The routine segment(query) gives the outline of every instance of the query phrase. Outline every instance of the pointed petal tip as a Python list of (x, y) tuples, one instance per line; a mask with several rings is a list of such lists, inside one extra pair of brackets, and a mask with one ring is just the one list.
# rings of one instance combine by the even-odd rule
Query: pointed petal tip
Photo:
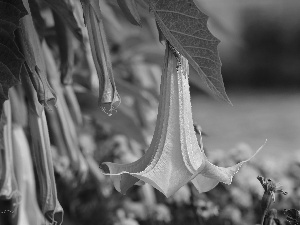
[(228, 171), (231, 171), (227, 174), (229, 175), (226, 181), (221, 181), (221, 182), (226, 184), (229, 185), (232, 183), (232, 178), (233, 180), (234, 175), (238, 173), (240, 168), (241, 168), (243, 164), (249, 161), (257, 155), (262, 149), (266, 144), (267, 142), (267, 138), (265, 142), (249, 159), (248, 159), (241, 162), (231, 167), (225, 168), (223, 169), (228, 169)]
[[(233, 166), (225, 168), (223, 167), (219, 167), (214, 165), (207, 160), (205, 164), (204, 169), (192, 181), (195, 186), (199, 192), (205, 192), (210, 190), (214, 188), (218, 183), (219, 182), (221, 182), (225, 184), (230, 185), (232, 182), (234, 175), (237, 174), (242, 165), (246, 162), (247, 162), (257, 155), (264, 146), (265, 146), (266, 142), (251, 156), (251, 157), (244, 161), (240, 162)], [(210, 182), (210, 185), (205, 184)]]
[(266, 139), (263, 145), (259, 147), (257, 151), (248, 159), (241, 162), (239, 163), (244, 163), (249, 161), (257, 155), (263, 148), (266, 144), (267, 143), (267, 139)]

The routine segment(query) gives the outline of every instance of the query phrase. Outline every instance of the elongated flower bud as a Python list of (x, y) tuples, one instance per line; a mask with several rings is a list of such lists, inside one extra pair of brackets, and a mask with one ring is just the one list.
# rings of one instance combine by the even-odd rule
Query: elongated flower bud
[(70, 30), (69, 29), (66, 25), (62, 18), (55, 12), (53, 12), (53, 16), (55, 23), (55, 27), (60, 56), (60, 65), (61, 83), (67, 85), (72, 83), (72, 78), (74, 66), (74, 55), (73, 37)]
[(103, 107), (107, 104), (111, 105), (109, 111), (112, 111), (113, 105), (121, 100), (116, 89), (115, 82), (114, 83), (113, 73), (108, 45), (106, 38), (100, 9), (98, 0), (81, 0), (83, 8), (84, 17), (88, 32), (92, 54), (94, 62), (97, 72), (99, 80), (99, 105)]
[(15, 167), (16, 173), (16, 177), (21, 197), (20, 205), (18, 210), (17, 225), (39, 225), (44, 223), (45, 219), (39, 207), (37, 202), (36, 187), (30, 151), (28, 142), (22, 127), (15, 125), (13, 128), (13, 138), (14, 160), (17, 166)]
[(50, 146), (50, 142), (47, 123), (44, 110), (42, 113), (41, 117), (30, 111), (29, 116), (29, 123), (31, 139), (31, 147), (33, 162), (34, 165), (37, 170), (37, 178), (39, 190), (38, 195), (38, 202), (45, 217), (51, 222), (56, 222), (60, 225), (62, 222), (63, 214), (63, 210), (57, 198), (57, 193), (53, 167), (52, 156)]
[(269, 209), (272, 203), (275, 202), (275, 193), (280, 193), (284, 195), (287, 195), (287, 192), (283, 191), (281, 186), (277, 185), (275, 182), (270, 179), (267, 179), (261, 176), (258, 176), (257, 178), (260, 182), (264, 189), (264, 193), (261, 202), (261, 207), (263, 212), (263, 216), (262, 220), (264, 221), (265, 220), (267, 216), (266, 215), (269, 211)]
[(55, 104), (56, 96), (53, 90), (50, 86), (48, 82), (46, 77), (45, 64), (42, 52), (41, 45), (38, 35), (35, 29), (30, 11), (28, 0), (23, 0), (24, 5), (29, 14), (22, 18), (20, 24), (20, 43), (22, 51), (25, 57), (26, 63), (26, 69), (33, 85), (37, 93), (38, 101), (43, 105), (47, 107), (48, 103)]
[(10, 100), (7, 100), (3, 105), (3, 109), (0, 122), (0, 198), (18, 200), (19, 196), (19, 193), (15, 176), (14, 169), (13, 151), (12, 144), (12, 124), (11, 109)]
[(218, 167), (210, 163), (207, 159), (202, 148), (199, 147), (193, 124), (188, 80), (189, 68), (188, 62), (183, 56), (177, 55), (167, 46), (165, 57), (164, 69), (161, 82), (161, 90), (156, 127), (152, 141), (149, 148), (143, 157), (133, 163), (127, 164), (104, 163), (104, 169), (108, 169), (116, 189), (124, 194), (129, 188), (140, 180), (150, 184), (168, 197), (173, 194), (181, 187), (191, 180), (199, 192), (209, 191), (219, 183), (219, 181), (230, 184), (233, 176), (245, 161), (241, 162), (233, 167), (226, 168)]
[(47, 71), (50, 82), (56, 92), (58, 97), (57, 102), (57, 107), (56, 109), (59, 120), (61, 127), (63, 136), (67, 149), (66, 149), (70, 159), (72, 169), (82, 178), (86, 177), (88, 168), (86, 163), (79, 149), (79, 145), (77, 137), (76, 127), (73, 121), (64, 96), (63, 91), (61, 84), (59, 80), (59, 73), (52, 54), (48, 46), (44, 43), (43, 47), (45, 58), (46, 63), (47, 61)]

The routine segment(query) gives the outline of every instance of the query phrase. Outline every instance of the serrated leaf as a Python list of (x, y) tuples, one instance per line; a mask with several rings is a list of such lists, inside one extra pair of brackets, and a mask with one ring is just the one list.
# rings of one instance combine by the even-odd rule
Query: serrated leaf
[(19, 80), (19, 76), (22, 64), (24, 60), (20, 59), (15, 55), (13, 51), (4, 45), (5, 44), (0, 43), (0, 62), (5, 65), (6, 65), (9, 70), (13, 76), (14, 77), (10, 78), (6, 79), (12, 82), (11, 84), (13, 85), (17, 84)]
[(224, 100), (230, 103), (230, 101), (226, 94), (221, 73), (221, 63), (218, 52), (217, 47), (220, 41), (209, 32), (207, 25), (208, 16), (201, 12), (192, 1), (182, 0), (149, 0), (150, 7), (154, 13), (157, 22), (162, 32), (166, 38), (176, 50), (180, 52), (183, 56), (187, 58), (189, 62), (203, 79), (211, 91)]
[(83, 36), (81, 20), (80, 16), (82, 17), (82, 15), (79, 15), (76, 11), (76, 1), (70, 0), (45, 0), (55, 12), (61, 16), (68, 25), (70, 29), (78, 40), (81, 41), (83, 40)]
[(0, 0), (0, 76), (0, 116), (1, 114), (4, 101), (8, 99), (8, 92), (9, 88), (19, 83), (20, 81), (19, 74), (20, 76), (21, 67), (24, 61), (24, 57), (19, 51), (14, 39), (14, 32), (19, 25), (19, 22), (22, 17), (27, 14), (27, 12), (23, 5), (21, 0), (10, 0), (12, 1), (4, 0)]
[(136, 0), (117, 0), (119, 6), (124, 14), (128, 20), (129, 21), (134, 25), (142, 26), (141, 25), (141, 20), (138, 11), (137, 7)]
[(41, 104), (45, 106), (49, 104), (55, 104), (56, 98), (55, 94), (53, 90), (50, 86), (47, 80), (45, 69), (45, 63), (41, 47), (41, 43), (38, 36), (37, 32), (34, 26), (29, 5), (28, 0), (23, 0), (24, 5), (27, 10), (29, 14), (23, 18), (22, 18), (20, 23), (19, 42), (26, 61), (25, 66), (26, 64), (26, 69), (30, 77), (32, 83), (37, 93), (38, 99)]
[(22, 0), (1, 0), (1, 2), (7, 3), (14, 6), (16, 8), (20, 11), (20, 13), (21, 17), (22, 17), (28, 14), (27, 10), (26, 9), (23, 4)]
[(24, 59), (24, 57), (22, 53), (20, 52), (18, 47), (14, 40), (14, 36), (10, 36), (12, 35), (7, 31), (4, 29), (0, 28), (0, 44), (4, 45), (12, 51), (16, 57), (20, 59)]
[(6, 30), (13, 38), (14, 34), (13, 32), (17, 29), (17, 26), (13, 23), (8, 21), (2, 20), (0, 18), (0, 27), (5, 30)]
[(16, 25), (17, 26), (19, 25), (19, 21), (24, 15), (24, 13), (17, 8), (17, 7), (10, 3), (6, 2), (0, 1), (0, 20), (8, 21)]
[(19, 83), (19, 76), (21, 69), (21, 67), (24, 61), (16, 56), (13, 52), (13, 51), (0, 42), (0, 85), (1, 89), (0, 94), (0, 114), (2, 111), (2, 106), (4, 102), (4, 101), (8, 99), (8, 92), (9, 88)]

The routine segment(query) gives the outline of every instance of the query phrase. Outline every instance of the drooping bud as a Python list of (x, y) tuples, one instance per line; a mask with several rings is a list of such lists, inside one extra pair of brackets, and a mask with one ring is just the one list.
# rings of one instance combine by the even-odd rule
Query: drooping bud
[(87, 27), (89, 40), (92, 54), (94, 62), (97, 72), (99, 80), (99, 104), (105, 112), (105, 106), (108, 105), (109, 107), (108, 111), (110, 115), (116, 103), (120, 102), (120, 98), (116, 89), (114, 80), (112, 67), (108, 45), (106, 38), (103, 22), (103, 20), (98, 0), (81, 0), (83, 8), (85, 23)]

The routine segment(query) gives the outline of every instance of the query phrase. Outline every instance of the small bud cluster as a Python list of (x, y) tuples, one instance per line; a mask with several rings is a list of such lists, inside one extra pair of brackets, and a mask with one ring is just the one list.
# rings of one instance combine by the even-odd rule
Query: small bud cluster
[[(261, 225), (280, 225), (282, 224), (277, 215), (277, 210), (275, 209), (270, 209), (271, 204), (276, 201), (275, 200), (275, 193), (279, 193), (287, 196), (287, 192), (283, 191), (281, 186), (277, 184), (273, 181), (271, 179), (267, 179), (261, 176), (256, 177), (260, 182), (263, 188), (264, 188), (264, 192), (261, 203), (261, 207), (263, 212), (263, 216), (262, 218)], [(300, 225), (300, 211), (299, 211), (295, 209), (291, 209), (287, 210), (283, 210), (287, 217), (286, 220), (287, 224), (292, 225)]]

